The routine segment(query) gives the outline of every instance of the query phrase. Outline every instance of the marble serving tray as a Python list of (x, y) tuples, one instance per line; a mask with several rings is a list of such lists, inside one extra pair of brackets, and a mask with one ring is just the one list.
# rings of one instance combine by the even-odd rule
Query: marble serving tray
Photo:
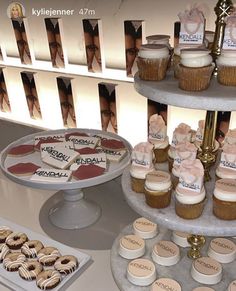
[[(72, 255), (77, 258), (79, 263), (79, 267), (72, 273), (66, 276), (61, 277), (63, 278), (59, 285), (50, 290), (56, 291), (60, 291), (67, 290), (68, 286), (75, 280), (79, 277), (81, 273), (85, 271), (88, 266), (92, 263), (91, 257), (85, 253), (62, 244), (58, 242), (40, 234), (34, 232), (22, 226), (15, 224), (10, 221), (0, 217), (0, 226), (7, 226), (14, 231), (18, 232), (22, 232), (26, 233), (30, 240), (31, 239), (39, 240), (46, 246), (52, 246), (58, 248), (58, 249), (62, 255)], [(5, 270), (2, 263), (0, 265), (0, 282), (3, 282), (3, 284), (18, 291), (23, 291), (21, 290), (30, 291), (37, 291), (42, 290), (37, 287), (35, 281), (27, 281), (21, 278), (18, 274), (18, 272), (10, 272)]]
[[(171, 278), (177, 281), (181, 286), (183, 291), (189, 291), (199, 286), (202, 286), (202, 284), (197, 282), (192, 278), (190, 273), (192, 262), (192, 260), (187, 257), (187, 251), (190, 249), (188, 248), (179, 247), (181, 257), (179, 262), (175, 265), (167, 267), (159, 265), (154, 263), (156, 267), (157, 279), (165, 277)], [(111, 267), (113, 276), (118, 286), (121, 291), (150, 291), (150, 286), (142, 287), (136, 286), (129, 282), (126, 276), (126, 272), (128, 264), (130, 260), (122, 258), (118, 253), (119, 241), (122, 236), (133, 233), (133, 229), (132, 225), (128, 225), (128, 226), (124, 228), (114, 242), (111, 251)], [(223, 274), (221, 282), (217, 284), (208, 286), (213, 288), (216, 291), (225, 291), (230, 283), (232, 281), (236, 279), (236, 261), (226, 264), (221, 264), (223, 269)], [(147, 258), (152, 260), (151, 256), (152, 248), (158, 241), (163, 240), (171, 240), (172, 231), (159, 227), (159, 234), (155, 237), (151, 239), (145, 240), (146, 250), (143, 258)], [(213, 237), (208, 237), (204, 246), (202, 250), (202, 255), (207, 257), (207, 252), (210, 242)], [(236, 242), (236, 239), (230, 237), (230, 240)]]

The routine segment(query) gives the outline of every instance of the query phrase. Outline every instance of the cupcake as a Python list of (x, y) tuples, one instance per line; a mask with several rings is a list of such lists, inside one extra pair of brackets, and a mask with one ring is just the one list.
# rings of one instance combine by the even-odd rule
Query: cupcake
[(138, 193), (144, 193), (144, 186), (146, 174), (153, 170), (154, 169), (153, 160), (153, 146), (151, 143), (147, 142), (143, 142), (138, 144), (134, 147), (134, 148), (132, 152), (131, 161), (130, 173), (131, 179), (131, 186), (132, 190)]
[(168, 156), (169, 170), (171, 173), (173, 165), (175, 154), (175, 149), (177, 144), (182, 142), (189, 141), (190, 143), (192, 135), (192, 131), (190, 126), (184, 123), (180, 123), (177, 128), (176, 127), (173, 133), (172, 142), (170, 147), (168, 151)]
[(177, 185), (179, 180), (179, 171), (180, 165), (182, 161), (187, 159), (190, 160), (194, 160), (196, 159), (197, 151), (197, 147), (193, 144), (187, 141), (183, 142), (182, 142), (176, 145), (175, 150), (175, 154), (172, 171), (172, 179), (173, 187), (174, 189)]
[(155, 208), (163, 208), (167, 207), (170, 203), (171, 199), (171, 190), (172, 188), (171, 183), (170, 174), (166, 172), (157, 170), (154, 170), (146, 175), (145, 185), (144, 190), (146, 202), (150, 207)]
[(180, 44), (174, 48), (173, 61), (174, 77), (178, 79), (179, 77), (179, 69), (180, 59), (180, 54), (182, 49), (193, 48), (205, 48), (205, 46), (204, 45), (184, 44)]
[(221, 219), (226, 220), (232, 220), (236, 219), (236, 180), (234, 179), (220, 179), (216, 181), (215, 186), (213, 198), (213, 212), (215, 216)]
[(216, 179), (228, 178), (231, 179), (236, 179), (236, 144), (228, 145), (230, 144), (225, 144), (222, 149), (221, 157), (220, 158), (220, 162), (217, 168), (216, 169)]
[(179, 73), (179, 88), (186, 91), (201, 91), (207, 89), (210, 83), (211, 76), (214, 69), (214, 65), (212, 63), (212, 58), (210, 54), (210, 51), (206, 49), (197, 48), (195, 49), (182, 49), (180, 54), (181, 60), (180, 58)]
[(222, 49), (221, 54), (217, 59), (216, 62), (218, 70), (217, 79), (220, 84), (230, 86), (236, 86), (236, 50), (223, 50)]
[(176, 214), (182, 218), (187, 219), (194, 219), (198, 217), (202, 214), (203, 209), (205, 200), (205, 189), (203, 184), (204, 174), (204, 169), (199, 159), (193, 160), (185, 160), (181, 162), (180, 169), (180, 173), (179, 182), (175, 190), (175, 206)]
[(140, 49), (138, 55), (137, 66), (138, 64), (139, 75), (140, 79), (144, 80), (157, 81), (163, 80), (165, 78), (168, 64), (169, 60), (169, 50), (166, 45), (156, 44), (145, 44), (140, 47)]
[[(198, 150), (198, 152), (201, 152), (202, 150), (201, 146), (203, 141), (204, 131), (205, 126), (205, 122), (204, 120), (200, 120), (198, 123), (198, 128), (195, 135), (194, 139), (194, 143)], [(216, 156), (218, 152), (220, 146), (218, 141), (216, 140), (215, 140), (213, 152), (212, 153)]]
[(149, 142), (153, 144), (154, 146), (154, 150), (155, 160), (158, 164), (159, 163), (167, 161), (169, 144), (169, 140), (167, 134), (167, 128), (163, 119), (161, 115), (155, 114), (150, 117), (149, 122)]

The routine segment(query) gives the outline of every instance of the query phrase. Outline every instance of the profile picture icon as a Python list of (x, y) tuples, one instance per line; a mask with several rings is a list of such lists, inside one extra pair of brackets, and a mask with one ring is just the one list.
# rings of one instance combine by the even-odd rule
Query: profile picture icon
[(7, 10), (7, 14), (9, 18), (14, 19), (21, 18), (25, 17), (25, 9), (21, 3), (17, 2), (13, 2), (8, 6)]

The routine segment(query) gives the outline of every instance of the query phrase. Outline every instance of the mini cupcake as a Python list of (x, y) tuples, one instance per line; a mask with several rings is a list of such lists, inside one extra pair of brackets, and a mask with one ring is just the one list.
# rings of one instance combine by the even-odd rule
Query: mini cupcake
[(145, 194), (146, 202), (150, 207), (155, 208), (163, 208), (167, 207), (170, 203), (171, 199), (171, 188), (172, 190), (170, 175), (168, 172), (154, 170), (154, 171), (151, 172), (147, 174), (145, 182), (144, 192)]
[(225, 144), (222, 149), (221, 157), (220, 158), (220, 162), (217, 168), (216, 169), (216, 179), (228, 178), (231, 179), (236, 179), (236, 144), (228, 145), (230, 144)]
[(153, 144), (154, 146), (154, 150), (155, 160), (158, 164), (159, 163), (167, 161), (169, 144), (169, 140), (167, 134), (167, 128), (163, 119), (161, 115), (155, 114), (150, 117), (149, 122), (149, 142)]
[(182, 49), (193, 48), (205, 48), (205, 46), (204, 45), (184, 44), (180, 44), (174, 48), (173, 61), (174, 77), (178, 79), (179, 77), (179, 66), (181, 58), (180, 59), (180, 54)]
[(179, 68), (179, 88), (186, 91), (201, 91), (207, 89), (210, 83), (211, 76), (214, 69), (214, 65), (212, 63), (212, 58), (209, 50), (197, 48), (198, 49), (182, 49), (180, 56), (181, 58)]
[(216, 61), (218, 70), (217, 78), (219, 83), (223, 85), (230, 86), (236, 86), (236, 50), (223, 50), (222, 49), (221, 54), (217, 59)]
[(169, 50), (166, 45), (154, 44), (145, 44), (140, 47), (140, 49), (138, 55), (137, 66), (138, 64), (139, 75), (140, 79), (144, 80), (157, 81), (163, 80), (165, 78), (168, 64), (169, 60)]
[(131, 186), (132, 190), (138, 193), (144, 193), (144, 186), (146, 174), (153, 170), (154, 169), (153, 160), (153, 146), (151, 143), (147, 142), (144, 142), (137, 144), (134, 148), (132, 152), (130, 172), (131, 180)]
[(236, 219), (236, 180), (234, 179), (220, 179), (216, 181), (215, 186), (213, 198), (213, 212), (215, 216), (221, 219), (226, 220), (232, 220)]
[(185, 160), (181, 162), (180, 169), (180, 173), (179, 182), (175, 190), (175, 206), (176, 214), (182, 218), (187, 219), (194, 219), (198, 217), (202, 214), (203, 209), (205, 200), (205, 189), (203, 184), (204, 174), (204, 169), (199, 159), (193, 160)]
[[(202, 150), (201, 146), (203, 141), (204, 131), (205, 126), (205, 122), (204, 120), (200, 120), (198, 123), (198, 128), (195, 135), (194, 142), (194, 143), (198, 150), (198, 152), (201, 152)], [(216, 157), (220, 146), (218, 141), (216, 140), (215, 140), (213, 152), (212, 152)]]
[(168, 68), (169, 68), (171, 64), (171, 60), (173, 52), (173, 49), (170, 44), (169, 39), (170, 41), (170, 36), (168, 35), (164, 35), (158, 34), (156, 35), (151, 35), (146, 37), (147, 43), (150, 44), (158, 44), (165, 45), (169, 50), (169, 54), (170, 58), (169, 59)]
[(175, 150), (175, 154), (173, 166), (172, 171), (172, 179), (173, 187), (174, 189), (177, 185), (179, 180), (179, 176), (180, 172), (179, 171), (180, 165), (182, 161), (187, 159), (190, 160), (194, 160), (196, 159), (197, 151), (197, 147), (193, 144), (187, 141), (185, 142), (183, 142), (176, 145)]
[(172, 142), (170, 147), (168, 151), (168, 156), (169, 170), (171, 173), (173, 165), (175, 154), (175, 149), (177, 144), (182, 142), (189, 141), (190, 143), (192, 136), (192, 131), (190, 126), (184, 123), (180, 123), (177, 128), (176, 127), (173, 133)]

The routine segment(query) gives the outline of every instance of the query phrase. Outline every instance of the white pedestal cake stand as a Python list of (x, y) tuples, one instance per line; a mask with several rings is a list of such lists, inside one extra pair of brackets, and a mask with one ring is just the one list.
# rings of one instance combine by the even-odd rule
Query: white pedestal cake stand
[[(62, 190), (64, 199), (60, 201), (50, 210), (49, 215), (51, 222), (58, 227), (65, 229), (78, 229), (86, 227), (96, 222), (101, 214), (101, 207), (94, 202), (86, 200), (83, 193), (83, 188), (94, 186), (111, 180), (121, 175), (123, 171), (130, 163), (130, 156), (132, 148), (130, 144), (123, 138), (115, 134), (98, 130), (86, 129), (71, 129), (67, 130), (60, 130), (46, 131), (26, 136), (10, 144), (2, 151), (0, 159), (1, 163), (1, 169), (7, 177), (15, 182), (30, 187), (51, 190)], [(127, 150), (127, 153), (123, 159), (119, 162), (108, 162), (108, 170), (103, 175), (89, 179), (79, 180), (72, 179), (71, 181), (61, 183), (37, 182), (30, 180), (30, 176), (17, 176), (10, 173), (7, 168), (15, 164), (25, 162), (31, 162), (42, 167), (50, 168), (49, 166), (43, 163), (40, 157), (40, 152), (36, 152), (22, 157), (9, 157), (7, 154), (12, 147), (23, 144), (34, 144), (34, 140), (35, 136), (50, 134), (51, 135), (73, 132), (75, 131), (84, 132), (92, 136), (94, 135), (98, 135), (104, 138), (117, 139), (124, 142)]]

